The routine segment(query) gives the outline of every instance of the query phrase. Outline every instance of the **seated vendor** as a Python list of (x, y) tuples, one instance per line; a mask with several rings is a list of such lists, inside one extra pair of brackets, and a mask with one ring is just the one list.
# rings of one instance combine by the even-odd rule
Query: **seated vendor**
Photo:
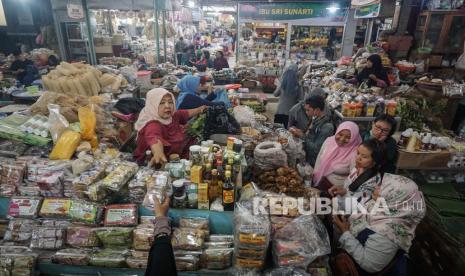
[(366, 80), (368, 87), (376, 86), (382, 88), (389, 86), (389, 82), (388, 78), (387, 73), (382, 64), (381, 56), (374, 54), (367, 58), (367, 64), (365, 68), (353, 79), (349, 82), (360, 84)]
[(178, 97), (177, 102), (176, 108), (179, 110), (196, 108), (203, 105), (209, 105), (207, 106), (216, 105), (212, 101), (216, 98), (216, 94), (211, 93), (204, 99), (197, 95), (197, 91), (200, 85), (200, 77), (191, 75), (186, 75), (179, 81), (176, 86), (180, 91), (180, 93)]
[(188, 110), (180, 110), (176, 111), (175, 104), (175, 100), (173, 94), (162, 88), (155, 88), (147, 93), (146, 105), (142, 110), (136, 123), (134, 128), (138, 131), (137, 140), (137, 147), (134, 153), (136, 160), (141, 164), (146, 158), (146, 152), (150, 150), (152, 154), (152, 157), (149, 165), (162, 164), (166, 163), (170, 154), (177, 154), (185, 158), (190, 143), (190, 139), (185, 133), (183, 125), (187, 124), (189, 118), (197, 115), (203, 112), (207, 106), (201, 106), (197, 108)]
[(33, 81), (30, 73), (31, 69), (34, 65), (32, 61), (28, 59), (18, 50), (14, 53), (14, 55), (15, 59), (11, 65), (10, 69), (18, 82), (19, 81), (21, 84), (25, 84), (25, 81), (29, 84)]

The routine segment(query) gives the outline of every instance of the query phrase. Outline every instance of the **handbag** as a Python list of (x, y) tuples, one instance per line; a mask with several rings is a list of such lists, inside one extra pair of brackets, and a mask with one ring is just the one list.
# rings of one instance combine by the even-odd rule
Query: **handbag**
[(327, 197), (332, 198), (328, 191), (330, 188), (334, 186), (328, 179), (326, 176), (323, 176), (320, 181), (317, 187), (321, 192), (320, 195), (322, 197)]
[(346, 251), (341, 249), (335, 256), (331, 258), (330, 263), (331, 261), (331, 267), (333, 271), (334, 276), (358, 276), (359, 274), (355, 264), (353, 260), (350, 256)]

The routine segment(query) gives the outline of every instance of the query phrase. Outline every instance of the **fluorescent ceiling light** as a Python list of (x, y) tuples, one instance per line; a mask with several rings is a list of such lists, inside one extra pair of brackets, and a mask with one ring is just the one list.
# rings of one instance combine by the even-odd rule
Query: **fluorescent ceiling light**
[(331, 6), (327, 8), (326, 9), (330, 12), (328, 13), (334, 14), (337, 10), (341, 9), (340, 8), (334, 5)]

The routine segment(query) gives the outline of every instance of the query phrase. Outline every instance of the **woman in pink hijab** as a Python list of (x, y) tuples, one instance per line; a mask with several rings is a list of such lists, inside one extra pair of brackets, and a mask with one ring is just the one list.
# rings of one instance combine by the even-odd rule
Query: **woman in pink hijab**
[(323, 144), (316, 161), (314, 169), (313, 180), (314, 185), (319, 186), (323, 179), (329, 181), (332, 186), (342, 186), (345, 180), (348, 176), (350, 172), (350, 168), (357, 153), (357, 148), (362, 142), (358, 126), (353, 122), (348, 121), (340, 124), (334, 136), (327, 138)]

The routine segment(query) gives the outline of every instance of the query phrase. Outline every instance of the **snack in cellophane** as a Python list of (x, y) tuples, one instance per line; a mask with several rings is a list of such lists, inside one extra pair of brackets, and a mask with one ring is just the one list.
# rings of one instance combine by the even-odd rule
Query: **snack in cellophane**
[(89, 263), (89, 256), (95, 251), (91, 249), (68, 248), (57, 251), (55, 254), (52, 258), (52, 262), (65, 265), (82, 266), (87, 266)]
[(32, 234), (32, 231), (34, 227), (40, 224), (41, 222), (30, 219), (19, 219), (15, 218), (10, 220), (4, 237), (4, 241), (10, 241), (16, 244), (25, 244), (29, 245)]
[(216, 248), (214, 249), (206, 249), (203, 253), (201, 258), (202, 262), (202, 267), (204, 267), (208, 269), (217, 270), (222, 270), (228, 268), (232, 266), (232, 254), (234, 250), (233, 248)]
[(119, 268), (123, 268), (126, 267), (126, 260), (125, 253), (120, 250), (106, 249), (104, 249), (90, 255), (89, 264), (89, 265), (101, 267)]
[(205, 236), (205, 232), (199, 229), (181, 228), (175, 228), (172, 237), (172, 245), (175, 250), (201, 250), (203, 247)]
[(105, 211), (104, 226), (132, 226), (137, 225), (138, 219), (137, 205), (133, 204), (115, 204), (106, 206)]
[(65, 233), (65, 229), (61, 228), (50, 227), (44, 226), (38, 226), (33, 229), (30, 247), (33, 249), (61, 249), (64, 245)]
[(66, 242), (67, 244), (73, 247), (97, 247), (100, 245), (100, 241), (94, 229), (90, 227), (74, 225), (67, 228)]
[(94, 225), (98, 223), (100, 219), (102, 212), (102, 208), (98, 204), (89, 202), (82, 200), (72, 200), (70, 211), (70, 216), (73, 222), (77, 222), (87, 224)]
[(45, 198), (42, 204), (39, 214), (42, 217), (68, 217), (70, 208), (71, 206), (71, 200), (66, 198)]
[(38, 214), (41, 202), (42, 202), (42, 198), (38, 197), (21, 197), (17, 196), (11, 198), (8, 209), (7, 218), (36, 218)]
[(138, 170), (138, 164), (130, 162), (122, 161), (104, 178), (101, 181), (104, 187), (112, 191), (116, 192), (120, 191), (123, 186), (135, 175)]
[(103, 227), (95, 229), (97, 235), (99, 239), (102, 243), (105, 248), (116, 248), (114, 249), (130, 248), (132, 244), (132, 238), (133, 228), (129, 227)]
[(154, 229), (155, 231), (154, 225), (144, 224), (146, 225), (142, 224), (136, 227), (133, 232), (133, 248), (136, 250), (150, 250), (154, 237)]
[(176, 267), (178, 271), (194, 271), (199, 269), (200, 267), (200, 257), (202, 253), (201, 251), (175, 251), (174, 253), (175, 257)]

